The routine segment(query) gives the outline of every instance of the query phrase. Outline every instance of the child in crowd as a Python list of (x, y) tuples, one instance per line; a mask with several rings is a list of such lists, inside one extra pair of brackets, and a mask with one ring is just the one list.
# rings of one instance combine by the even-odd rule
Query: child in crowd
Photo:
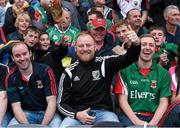
[(66, 54), (68, 49), (67, 48), (67, 43), (66, 45), (65, 41), (60, 44), (56, 46), (54, 45), (50, 45), (50, 41), (48, 33), (44, 32), (43, 31), (40, 35), (39, 40), (37, 47), (37, 49), (35, 51), (35, 59), (33, 59), (37, 62), (43, 63), (49, 65), (52, 69), (54, 73), (56, 80), (57, 84), (57, 86), (61, 75), (64, 70), (64, 66), (63, 68), (62, 63), (61, 61), (63, 57), (64, 58)]
[(150, 33), (154, 38), (156, 42), (156, 48), (155, 53), (153, 59), (154, 61), (163, 67), (168, 70), (171, 66), (175, 65), (176, 61), (175, 63), (175, 57), (177, 56), (178, 46), (177, 44), (169, 42), (165, 42), (166, 38), (165, 34), (164, 33), (164, 28), (162, 27), (151, 27), (149, 31), (150, 31)]

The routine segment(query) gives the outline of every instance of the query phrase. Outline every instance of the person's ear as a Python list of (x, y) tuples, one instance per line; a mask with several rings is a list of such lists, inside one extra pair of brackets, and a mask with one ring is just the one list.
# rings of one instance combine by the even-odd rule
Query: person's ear
[(164, 19), (167, 20), (168, 18), (168, 16), (164, 16)]
[(14, 62), (14, 58), (11, 54), (11, 58)]

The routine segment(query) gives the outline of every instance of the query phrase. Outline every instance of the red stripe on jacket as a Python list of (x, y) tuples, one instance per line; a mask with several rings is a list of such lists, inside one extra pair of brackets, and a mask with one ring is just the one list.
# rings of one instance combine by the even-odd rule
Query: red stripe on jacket
[(8, 80), (11, 74), (12, 74), (17, 70), (17, 66), (16, 65), (13, 69), (12, 67), (12, 71), (11, 69), (10, 71), (7, 75), (5, 79), (5, 87), (7, 90), (8, 86)]
[(54, 74), (51, 68), (48, 69), (48, 74), (50, 79), (50, 83), (52, 95), (57, 95), (57, 90), (56, 83), (55, 79)]

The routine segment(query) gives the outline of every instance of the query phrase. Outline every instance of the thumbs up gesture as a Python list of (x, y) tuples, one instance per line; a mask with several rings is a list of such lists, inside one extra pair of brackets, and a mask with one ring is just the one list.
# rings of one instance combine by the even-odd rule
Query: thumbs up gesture
[(125, 43), (133, 43), (135, 45), (140, 45), (140, 40), (136, 33), (131, 27), (132, 26), (128, 25), (129, 30), (125, 35)]

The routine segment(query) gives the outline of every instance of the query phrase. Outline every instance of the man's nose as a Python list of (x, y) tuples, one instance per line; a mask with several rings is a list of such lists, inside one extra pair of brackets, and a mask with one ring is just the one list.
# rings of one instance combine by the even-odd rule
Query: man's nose
[(20, 57), (20, 60), (24, 60), (25, 58), (22, 54)]
[(86, 45), (85, 47), (84, 45), (83, 50), (87, 50), (88, 49)]
[(35, 37), (32, 37), (31, 40), (34, 41), (35, 39)]
[(146, 49), (150, 49), (150, 46), (148, 45), (146, 45)]

